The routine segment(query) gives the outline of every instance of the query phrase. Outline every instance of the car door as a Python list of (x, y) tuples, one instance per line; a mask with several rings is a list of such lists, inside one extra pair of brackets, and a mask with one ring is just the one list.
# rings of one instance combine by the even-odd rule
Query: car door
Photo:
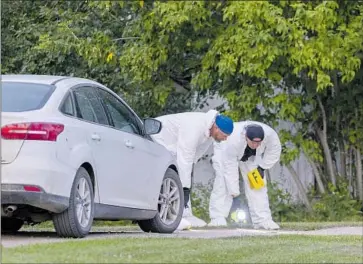
[(157, 151), (149, 145), (155, 144), (143, 136), (143, 128), (142, 124), (136, 115), (118, 98), (109, 92), (103, 89), (98, 89), (99, 94), (111, 118), (114, 129), (109, 135), (113, 143), (113, 159), (117, 168), (110, 178), (113, 184), (108, 184), (108, 189), (112, 189), (112, 193), (118, 192), (118, 198), (122, 204), (131, 207), (145, 209), (150, 209), (155, 203), (155, 185), (161, 183), (153, 179), (153, 167), (157, 161)]
[(108, 138), (108, 133), (111, 128), (107, 114), (101, 102), (98, 97), (94, 87), (89, 86), (75, 87), (71, 90), (73, 94), (75, 103), (76, 113), (76, 117), (83, 121), (82, 126), (85, 131), (85, 135), (91, 150), (95, 165), (94, 169), (95, 171), (99, 197), (101, 203), (112, 204), (117, 204), (117, 200), (112, 200), (113, 195), (110, 195), (100, 192), (101, 185), (104, 180), (107, 179), (108, 174), (116, 169), (112, 167), (113, 165), (110, 161), (112, 154), (111, 149), (112, 143)]

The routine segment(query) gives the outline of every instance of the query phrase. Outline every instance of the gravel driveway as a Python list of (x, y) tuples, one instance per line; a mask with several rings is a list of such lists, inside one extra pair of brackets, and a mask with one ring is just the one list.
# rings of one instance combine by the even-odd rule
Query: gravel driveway
[[(292, 231), (282, 230), (274, 231), (245, 229), (218, 229), (179, 231), (172, 234), (158, 234), (146, 233), (137, 230), (123, 231), (99, 232), (91, 232), (85, 239), (87, 240), (92, 239), (113, 238), (136, 237), (153, 237), (176, 238), (203, 238), (208, 239), (215, 238), (232, 237), (255, 236), (266, 236), (291, 234), (310, 235), (360, 235), (363, 239), (363, 227), (355, 226), (357, 227), (339, 227), (308, 231)], [(5, 247), (13, 247), (41, 243), (49, 243), (69, 241), (71, 239), (58, 238), (55, 232), (45, 232), (23, 231), (13, 235), (2, 235), (1, 240), (1, 244)]]

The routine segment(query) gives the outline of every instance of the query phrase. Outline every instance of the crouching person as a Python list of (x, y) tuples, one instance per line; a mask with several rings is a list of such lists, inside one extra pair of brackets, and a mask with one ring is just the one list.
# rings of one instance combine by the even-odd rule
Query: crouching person
[(213, 188), (210, 199), (209, 210), (211, 221), (207, 226), (227, 226), (226, 218), (228, 217), (232, 205), (233, 199), (240, 195), (239, 184), (239, 171), (241, 172), (244, 184), (246, 197), (253, 226), (256, 229), (279, 229), (279, 227), (272, 219), (270, 208), (264, 171), (270, 168), (279, 161), (281, 153), (281, 144), (278, 135), (272, 128), (265, 124), (253, 121), (247, 121), (234, 123), (234, 130), (230, 137), (224, 142), (214, 144), (214, 155), (212, 159), (213, 165), (216, 175)]
[(211, 110), (206, 113), (200, 112), (189, 112), (167, 115), (155, 118), (162, 122), (162, 127), (160, 133), (151, 136), (152, 138), (171, 152), (176, 158), (179, 175), (183, 186), (185, 206), (182, 220), (179, 225), (178, 230), (188, 229), (191, 227), (204, 227), (206, 224), (203, 220), (193, 216), (191, 206), (189, 201), (192, 182), (191, 177), (193, 166), (207, 151), (214, 141), (219, 142), (226, 140), (233, 130), (233, 121), (229, 118), (220, 114), (216, 110)]

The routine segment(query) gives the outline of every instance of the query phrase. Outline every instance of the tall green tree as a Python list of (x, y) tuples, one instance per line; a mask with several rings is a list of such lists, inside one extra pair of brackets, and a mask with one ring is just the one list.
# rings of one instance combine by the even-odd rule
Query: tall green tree
[[(283, 163), (288, 165), (303, 151), (312, 163), (321, 192), (325, 192), (323, 183), (331, 182), (335, 186), (337, 174), (335, 157), (332, 152), (336, 151), (340, 140), (346, 136), (345, 128), (350, 124), (352, 134), (360, 130), (360, 124), (353, 128), (351, 124), (357, 117), (349, 120), (347, 112), (343, 114), (341, 107), (347, 102), (341, 101), (340, 108), (333, 104), (335, 99), (349, 98), (349, 93), (355, 93), (358, 99), (362, 92), (358, 87), (350, 85), (358, 76), (362, 58), (362, 2), (334, 1), (296, 1), (286, 2), (273, 1), (193, 2), (151, 2), (134, 25), (134, 32), (139, 32), (139, 38), (127, 44), (120, 57), (120, 62), (136, 81), (143, 82), (150, 80), (166, 81), (175, 77), (172, 70), (176, 57), (180, 66), (193, 62), (194, 66), (183, 69), (192, 70), (191, 79), (182, 78), (183, 85), (199, 91), (209, 90), (216, 91), (227, 98), (231, 109), (229, 113), (236, 119), (253, 118), (275, 125), (278, 120), (286, 121), (294, 124), (294, 129), (282, 130), (281, 135), (284, 145)], [(354, 109), (360, 109), (362, 103), (351, 98), (349, 113)], [(355, 137), (351, 135), (348, 139), (349, 144), (358, 144), (351, 140)], [(341, 91), (340, 86), (346, 86), (347, 90)], [(319, 175), (327, 175), (326, 180)], [(356, 159), (358, 168), (360, 159)], [(338, 133), (334, 132), (338, 125)]]
[(175, 111), (181, 111), (190, 109), (191, 92), (185, 93), (180, 93), (181, 88), (175, 89), (177, 85), (173, 82), (156, 84), (136, 82), (127, 76), (127, 71), (123, 71), (119, 61), (119, 57), (125, 43), (134, 39), (128, 29), (138, 15), (137, 9), (140, 5), (139, 2), (127, 2), (123, 4), (107, 2), (50, 0), (43, 1), (2, 1), (2, 43), (1, 47), (2, 59), (2, 74), (13, 73), (45, 74), (74, 76), (93, 79), (104, 84), (118, 93), (142, 116), (154, 116)]
[[(291, 172), (303, 199), (307, 200), (306, 193), (297, 174), (291, 164), (303, 152), (311, 163), (320, 193), (327, 191), (328, 182), (336, 186), (338, 176), (349, 178), (354, 194), (363, 199), (361, 163), (363, 114), (362, 97), (363, 1), (338, 1), (130, 1), (88, 1), (71, 3), (64, 1), (50, 1), (41, 8), (41, 22), (35, 10), (30, 7), (23, 20), (13, 18), (14, 24), (25, 23), (28, 16), (32, 17), (28, 26), (32, 44), (22, 49), (26, 54), (24, 62), (15, 54), (11, 55), (30, 72), (56, 72), (53, 67), (64, 67), (65, 72), (76, 72), (102, 81), (123, 94), (145, 115), (154, 115), (188, 108), (191, 95), (195, 93), (202, 95), (217, 93), (227, 99), (229, 107), (227, 113), (236, 120), (253, 119), (265, 122), (275, 127), (279, 124), (283, 128), (279, 131), (283, 147), (283, 155), (281, 161)], [(41, 54), (46, 54), (46, 66), (30, 68)], [(6, 35), (16, 34), (21, 29), (17, 28)], [(11, 48), (12, 40), (8, 38), (7, 50)], [(13, 63), (5, 62), (9, 69)], [(71, 61), (76, 58), (77, 64)]]

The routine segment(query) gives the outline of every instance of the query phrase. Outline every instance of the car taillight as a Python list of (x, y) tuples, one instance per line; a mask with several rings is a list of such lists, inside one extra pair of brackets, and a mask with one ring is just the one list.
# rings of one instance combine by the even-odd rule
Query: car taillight
[(30, 140), (51, 141), (56, 141), (59, 134), (63, 132), (64, 128), (63, 124), (52, 123), (38, 122), (33, 122), (31, 123), (23, 123), (9, 124), (1, 128), (1, 138), (9, 140)]

